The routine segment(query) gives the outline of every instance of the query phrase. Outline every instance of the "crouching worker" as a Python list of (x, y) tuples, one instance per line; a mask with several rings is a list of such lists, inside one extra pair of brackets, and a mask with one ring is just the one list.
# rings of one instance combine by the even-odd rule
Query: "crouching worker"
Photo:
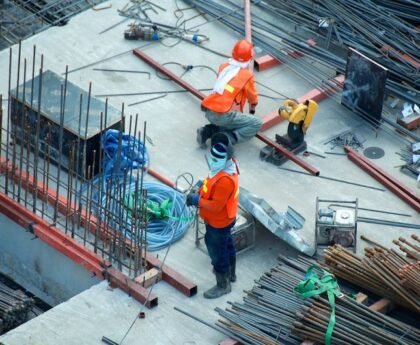
[[(258, 101), (258, 95), (252, 71), (248, 69), (254, 54), (252, 43), (246, 40), (242, 40), (237, 42), (232, 51), (232, 58), (227, 62), (220, 66), (217, 79), (212, 93), (203, 100), (201, 105), (206, 117), (210, 123), (201, 128), (197, 129), (197, 142), (201, 148), (206, 148), (206, 141), (211, 138), (214, 133), (223, 132), (228, 136), (230, 141), (233, 145), (239, 143), (245, 142), (253, 138), (260, 129), (263, 123), (258, 117), (254, 115)], [(245, 102), (249, 103), (249, 114), (244, 114)]]
[(239, 191), (239, 171), (236, 163), (233, 157), (233, 149), (226, 134), (218, 133), (211, 138), (211, 145), (210, 156), (206, 158), (210, 169), (208, 177), (204, 179), (197, 193), (193, 192), (187, 195), (187, 206), (195, 206), (199, 208), (199, 214), (205, 223), (206, 229), (205, 238), (205, 242), (216, 277), (216, 285), (204, 293), (204, 297), (210, 299), (217, 298), (231, 291), (231, 282), (236, 281), (236, 254), (234, 245), (232, 239), (231, 230), (235, 223), (237, 214)]

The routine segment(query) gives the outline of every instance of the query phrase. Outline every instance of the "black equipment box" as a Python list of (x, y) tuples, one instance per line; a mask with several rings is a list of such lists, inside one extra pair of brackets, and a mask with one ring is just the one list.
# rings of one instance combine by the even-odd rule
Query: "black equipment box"
[[(87, 177), (88, 167), (93, 165), (94, 176), (99, 170), (99, 160), (101, 129), (101, 113), (105, 114), (105, 103), (93, 97), (90, 98), (89, 107), (89, 114), (87, 118), (88, 100), (88, 93), (71, 82), (67, 81), (62, 136), (62, 151), (60, 156), (60, 124), (62, 104), (62, 94), (61, 90), (64, 86), (64, 78), (47, 69), (42, 75), (41, 98), (40, 112), (39, 108), (39, 101), (40, 75), (11, 91), (11, 135), (16, 137), (16, 143), (27, 142), (28, 133), (30, 133), (31, 151), (38, 145), (39, 156), (44, 157), (46, 152), (46, 146), (49, 142), (50, 149), (49, 153), (50, 159), (57, 164), (61, 158), (61, 167), (68, 170), (70, 151), (74, 146), (74, 161), (77, 162), (74, 168), (80, 177)], [(119, 130), (121, 125), (121, 112), (108, 105), (106, 115), (102, 116), (102, 128), (104, 133), (107, 129), (114, 129)], [(83, 155), (86, 151), (85, 176), (83, 172)], [(36, 132), (38, 116), (40, 123), (38, 135)], [(96, 157), (93, 156), (96, 149)]]

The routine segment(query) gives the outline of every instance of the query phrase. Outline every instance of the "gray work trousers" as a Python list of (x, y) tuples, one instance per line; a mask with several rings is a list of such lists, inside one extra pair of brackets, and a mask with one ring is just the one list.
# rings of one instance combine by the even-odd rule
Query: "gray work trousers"
[(262, 126), (262, 120), (256, 116), (248, 114), (244, 114), (238, 111), (233, 111), (221, 114), (217, 113), (207, 110), (205, 115), (209, 122), (215, 125), (220, 127), (221, 131), (225, 132), (229, 137), (233, 144), (244, 142), (249, 140), (256, 135)]

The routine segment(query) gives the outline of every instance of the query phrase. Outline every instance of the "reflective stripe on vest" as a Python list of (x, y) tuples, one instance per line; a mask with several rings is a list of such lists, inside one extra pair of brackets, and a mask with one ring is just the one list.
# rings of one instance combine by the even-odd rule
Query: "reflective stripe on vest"
[[(237, 75), (228, 82), (225, 87), (222, 95), (217, 93), (213, 93), (207, 96), (202, 102), (203, 107), (217, 113), (224, 113), (229, 111), (233, 108), (238, 108), (238, 104), (240, 105), (242, 100), (236, 100), (236, 98), (248, 82), (253, 76), (252, 72), (247, 69), (240, 69)], [(229, 64), (227, 63), (220, 65), (219, 73)]]
[[(204, 199), (209, 200), (213, 197), (214, 191), (214, 187), (217, 182), (220, 178), (225, 177), (229, 178), (234, 184), (234, 191), (228, 199), (226, 204), (226, 208), (227, 214), (229, 218), (235, 218), (237, 214), (238, 203), (239, 199), (239, 181), (238, 174), (230, 175), (223, 171), (221, 171), (211, 178), (207, 178), (203, 180), (203, 184), (199, 191), (200, 197)], [(200, 213), (207, 212), (201, 208)]]

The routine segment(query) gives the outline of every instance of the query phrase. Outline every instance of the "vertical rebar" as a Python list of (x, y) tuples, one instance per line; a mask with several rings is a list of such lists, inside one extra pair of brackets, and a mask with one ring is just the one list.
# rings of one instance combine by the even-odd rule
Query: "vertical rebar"
[(58, 166), (57, 165), (56, 186), (56, 196), (54, 206), (53, 223), (55, 224), (57, 222), (58, 212), (59, 197), (60, 181), (62, 163), (63, 141), (64, 119), (64, 112), (63, 108), (64, 102), (64, 87), (62, 84), (60, 88), (61, 89), (60, 106), (60, 114), (59, 137), (59, 145), (57, 158), (57, 162)]
[(21, 106), (24, 106), (19, 99), (19, 91), (20, 75), (21, 53), (21, 41), (19, 41), (18, 50), (17, 74), (16, 85), (16, 103), (15, 116), (11, 118), (12, 122), (11, 124), (12, 128), (11, 128), (12, 150), (12, 160), (11, 169), (10, 173), (12, 174), (12, 197), (15, 198), (15, 186), (14, 179), (15, 181), (16, 158), (16, 139), (17, 123), (19, 116)]
[(80, 199), (81, 195), (78, 195), (78, 183), (80, 179), (80, 185), (82, 182), (82, 173), (81, 169), (82, 165), (80, 161), (80, 147), (81, 127), (82, 117), (83, 99), (83, 95), (81, 92), (80, 96), (79, 101), (79, 113), (78, 126), (77, 137), (76, 160), (76, 166), (75, 171), (76, 175), (75, 184), (74, 191), (75, 189), (74, 206), (74, 213), (72, 219), (72, 227), (71, 236), (74, 237), (75, 227), (75, 217), (74, 217), (76, 210), (76, 205), (78, 205), (78, 196)]
[(35, 135), (34, 142), (34, 158), (33, 179), (34, 183), (33, 190), (33, 212), (36, 212), (36, 203), (38, 195), (38, 170), (39, 142), (40, 130), (41, 112), (42, 90), (43, 84), (42, 86), (43, 74), (43, 55), (41, 55), (41, 65), (39, 71), (39, 82), (37, 114)]
[(12, 105), (11, 98), (11, 79), (12, 57), (12, 48), (10, 48), (9, 51), (9, 70), (8, 91), (8, 112), (7, 116), (6, 137), (6, 141), (5, 145), (6, 153), (6, 162), (5, 189), (5, 194), (8, 195), (8, 184), (9, 174), (8, 170), (9, 162), (9, 151), (8, 149), (10, 124), (11, 110), (11, 103)]
[(25, 118), (26, 108), (25, 102), (26, 98), (26, 77), (27, 61), (25, 57), (24, 61), (23, 84), (22, 108), (22, 112), (20, 114), (21, 117), (20, 122), (20, 139), (19, 143), (20, 147), (19, 168), (18, 191), (17, 200), (19, 204), (20, 202), (21, 191), (23, 162), (24, 150), (24, 143), (23, 138)]

